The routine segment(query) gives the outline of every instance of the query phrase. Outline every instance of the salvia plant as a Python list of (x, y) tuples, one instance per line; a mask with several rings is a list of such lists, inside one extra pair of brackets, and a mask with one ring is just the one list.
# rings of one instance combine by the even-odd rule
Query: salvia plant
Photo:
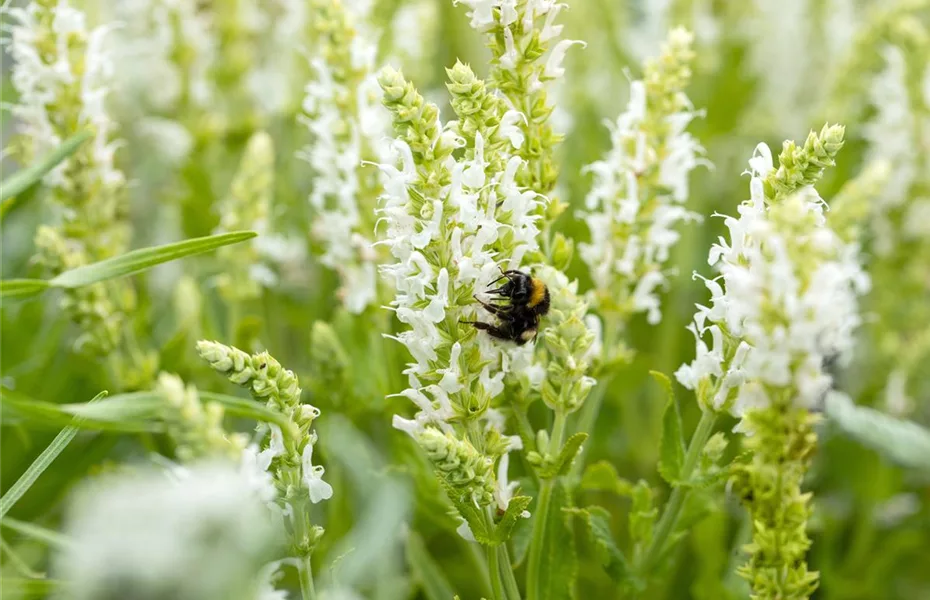
[(8, 0), (2, 4), (0, 239), (0, 596), (12, 598), (237, 600), (472, 599), (918, 599), (930, 592), (930, 0), (786, 0), (780, 3), (510, 0)]

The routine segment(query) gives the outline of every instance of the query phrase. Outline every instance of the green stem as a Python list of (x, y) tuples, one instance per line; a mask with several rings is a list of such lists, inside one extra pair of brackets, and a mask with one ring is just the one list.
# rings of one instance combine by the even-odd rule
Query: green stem
[[(639, 569), (642, 575), (647, 574), (662, 551), (668, 538), (673, 532), (682, 508), (687, 497), (690, 492), (690, 487), (686, 485), (679, 485), (674, 488), (658, 523), (652, 540), (643, 558)], [(681, 474), (681, 480), (687, 482), (690, 478), (716, 422), (717, 414), (709, 410), (704, 410), (698, 425), (691, 439), (683, 464)]]
[(301, 596), (303, 600), (315, 600), (315, 591), (310, 562), (310, 556), (306, 556), (301, 561), (299, 568), (299, 574), (301, 590)]
[[(302, 600), (315, 600), (316, 597), (312, 573), (311, 555), (310, 552), (300, 552), (298, 559), (298, 572), (299, 576)], [(295, 540), (299, 549), (303, 548), (309, 544), (309, 522), (305, 504), (301, 506), (292, 506), (294, 513), (293, 519)]]
[[(546, 538), (551, 500), (555, 483), (555, 479), (545, 479), (541, 483), (528, 558), (527, 567), (527, 600), (536, 600), (540, 593), (540, 572), (544, 546), (548, 542)], [(539, 450), (551, 455), (557, 454), (561, 447), (566, 425), (566, 416), (563, 410), (556, 409), (552, 432), (548, 448)]]
[(500, 570), (503, 577), (503, 582), (506, 595), (511, 600), (521, 600), (520, 592), (513, 570), (506, 543), (501, 543), (498, 555)]
[(490, 577), (489, 566), (486, 562), (486, 557), (480, 552), (481, 545), (475, 542), (471, 542), (460, 538), (465, 546), (467, 550), (468, 555), (472, 562), (480, 578), (483, 591), (487, 593), (492, 593), (492, 585)]
[(492, 595), (494, 600), (506, 600), (502, 590), (501, 571), (500, 573), (498, 554), (498, 545), (487, 545), (487, 560), (489, 567), (491, 578)]

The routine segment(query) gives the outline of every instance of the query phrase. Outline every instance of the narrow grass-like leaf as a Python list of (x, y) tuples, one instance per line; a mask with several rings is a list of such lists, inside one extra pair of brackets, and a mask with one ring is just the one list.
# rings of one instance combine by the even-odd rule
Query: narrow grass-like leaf
[(45, 577), (45, 573), (36, 571), (17, 553), (15, 549), (11, 546), (0, 535), (0, 556), (5, 556), (7, 565), (24, 577), (31, 579), (41, 579)]
[(46, 597), (63, 585), (59, 580), (44, 579), (4, 578), (3, 583), (4, 598), (8, 593), (13, 597)]
[(578, 571), (578, 558), (575, 545), (574, 535), (566, 509), (571, 509), (571, 498), (564, 484), (558, 479), (554, 485), (546, 525), (547, 529), (540, 570), (538, 574), (538, 586), (539, 600), (562, 600), (576, 598), (575, 583)]
[[(15, 417), (29, 422), (33, 425), (44, 427), (62, 427), (73, 426), (82, 429), (121, 432), (156, 432), (162, 429), (161, 424), (155, 420), (156, 416), (148, 405), (141, 404), (131, 412), (120, 405), (128, 402), (125, 398), (145, 394), (132, 394), (120, 395), (97, 401), (93, 406), (89, 403), (60, 405), (31, 398), (20, 392), (4, 387), (0, 387), (0, 412), (4, 419)], [(74, 417), (82, 417), (78, 422)]]
[(136, 392), (134, 393), (120, 394), (94, 402), (85, 403), (63, 404), (59, 406), (63, 412), (89, 420), (112, 422), (134, 422), (158, 419), (165, 406), (165, 402), (159, 394), (152, 392)]
[(896, 418), (871, 408), (856, 405), (843, 393), (830, 393), (825, 400), (825, 413), (828, 419), (845, 435), (872, 449), (901, 466), (930, 472), (930, 431), (913, 422)]
[(141, 272), (159, 264), (186, 257), (211, 251), (220, 247), (241, 242), (255, 237), (257, 233), (250, 231), (241, 231), (191, 239), (165, 245), (135, 250), (122, 255), (66, 271), (48, 282), (55, 287), (74, 288)]
[(23, 169), (4, 179), (0, 185), (0, 202), (2, 202), (2, 209), (0, 209), (0, 218), (4, 217), (15, 203), (7, 201), (39, 182), (45, 175), (77, 150), (79, 146), (91, 137), (92, 132), (85, 131), (72, 136), (32, 165)]
[(67, 537), (53, 530), (31, 523), (22, 521), (9, 517), (5, 517), (0, 521), (0, 525), (25, 537), (42, 542), (54, 547), (61, 548), (68, 546), (71, 542)]
[[(74, 438), (80, 429), (76, 426), (72, 425), (62, 430), (51, 443), (27, 469), (23, 474), (7, 491), (0, 499), (0, 519), (2, 519), (6, 514), (34, 483), (45, 470), (60, 454)], [(91, 402), (98, 400), (105, 396), (107, 392), (101, 392)]]
[(407, 534), (406, 551), (407, 561), (414, 575), (420, 583), (422, 591), (428, 600), (448, 600), (456, 594), (442, 571), (430, 554), (421, 536), (412, 531)]
[(681, 472), (685, 454), (685, 449), (682, 434), (682, 425), (678, 406), (672, 388), (671, 382), (667, 376), (657, 371), (650, 371), (650, 375), (662, 386), (666, 393), (666, 405), (663, 415), (660, 448), (660, 458), (658, 468), (660, 475), (670, 484), (675, 485), (681, 483)]
[(47, 289), (50, 285), (48, 281), (37, 279), (8, 279), (6, 280), (0, 280), (0, 298), (20, 298), (38, 295)]

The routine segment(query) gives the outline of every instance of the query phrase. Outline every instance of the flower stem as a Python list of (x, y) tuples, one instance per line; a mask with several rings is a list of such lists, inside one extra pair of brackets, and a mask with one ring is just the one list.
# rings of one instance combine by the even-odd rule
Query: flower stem
[[(302, 600), (315, 600), (316, 596), (312, 573), (311, 555), (308, 550), (307, 552), (298, 552), (298, 571), (300, 583)], [(302, 548), (308, 540), (309, 534), (309, 522), (307, 517), (306, 506), (292, 506), (293, 512), (294, 536), (299, 548)]]
[(500, 573), (498, 554), (498, 545), (491, 544), (487, 546), (488, 563), (490, 572), (491, 579), (492, 595), (494, 600), (506, 600), (502, 590), (501, 571)]
[(509, 600), (521, 600), (520, 592), (513, 570), (506, 543), (502, 543), (498, 555), (500, 566), (500, 570), (503, 577), (503, 581), (505, 593)]
[[(690, 487), (686, 485), (679, 485), (674, 488), (657, 526), (652, 540), (642, 560), (639, 570), (644, 577), (650, 570), (664, 548), (668, 537), (673, 532), (682, 508), (687, 497), (690, 492)], [(710, 410), (704, 410), (698, 425), (692, 437), (685, 456), (681, 474), (682, 481), (687, 482), (690, 478), (707, 441), (713, 430), (717, 416), (715, 412)]]
[[(540, 572), (544, 546), (549, 542), (546, 538), (551, 500), (556, 479), (544, 479), (541, 483), (530, 545), (527, 566), (527, 600), (536, 600), (540, 593)], [(546, 453), (555, 454), (560, 450), (565, 430), (566, 416), (563, 410), (556, 409), (552, 432)]]
[(313, 600), (316, 598), (311, 568), (311, 564), (310, 556), (302, 558), (298, 569), (301, 589), (301, 596), (303, 600)]

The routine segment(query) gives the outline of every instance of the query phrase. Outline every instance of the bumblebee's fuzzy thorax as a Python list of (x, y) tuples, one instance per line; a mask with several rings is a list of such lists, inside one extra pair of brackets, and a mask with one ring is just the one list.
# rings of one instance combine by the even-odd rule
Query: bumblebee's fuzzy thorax
[(540, 280), (536, 278), (531, 278), (529, 282), (530, 292), (530, 296), (527, 305), (532, 308), (535, 308), (547, 299), (548, 291), (544, 283)]
[(531, 292), (527, 306), (540, 316), (547, 314), (550, 306), (550, 296), (548, 288), (542, 281), (536, 278), (532, 278), (529, 283)]

